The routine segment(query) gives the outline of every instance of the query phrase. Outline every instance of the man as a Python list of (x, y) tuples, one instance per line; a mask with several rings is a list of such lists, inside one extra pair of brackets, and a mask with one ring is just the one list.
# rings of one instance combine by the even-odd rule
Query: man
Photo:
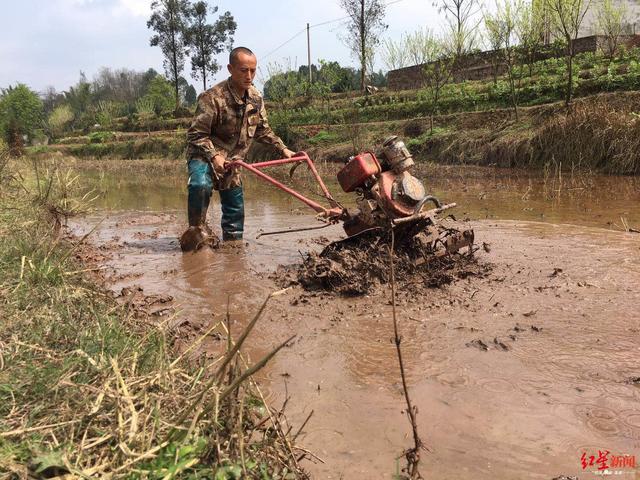
[(188, 218), (190, 227), (203, 227), (206, 221), (206, 215), (213, 188), (219, 191), (222, 211), (221, 226), (224, 240), (242, 240), (244, 222), (244, 205), (242, 184), (239, 170), (225, 168), (227, 163), (236, 157), (244, 158), (254, 140), (274, 146), (284, 157), (289, 158), (294, 155), (268, 125), (263, 99), (252, 83), (256, 73), (257, 59), (252, 51), (243, 47), (237, 47), (230, 52), (228, 70), (231, 77), (199, 95), (194, 121), (187, 133), (188, 148), (187, 153), (189, 175), (188, 194)]

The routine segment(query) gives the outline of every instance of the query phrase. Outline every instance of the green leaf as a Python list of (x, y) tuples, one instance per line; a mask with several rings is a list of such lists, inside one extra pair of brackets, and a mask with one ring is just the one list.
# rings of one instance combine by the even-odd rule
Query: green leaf
[(59, 451), (53, 451), (41, 455), (32, 459), (29, 466), (31, 471), (35, 473), (40, 478), (52, 478), (68, 474), (70, 473), (65, 464), (64, 454)]

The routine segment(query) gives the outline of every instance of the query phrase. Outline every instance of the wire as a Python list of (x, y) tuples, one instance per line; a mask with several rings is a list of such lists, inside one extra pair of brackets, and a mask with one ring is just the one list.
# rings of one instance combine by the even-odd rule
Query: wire
[(306, 27), (305, 27), (293, 36), (271, 51), (262, 57), (262, 59), (264, 59), (268, 57), (287, 44), (292, 41), (300, 35), (306, 31)]
[[(277, 47), (275, 48), (265, 55), (261, 57), (263, 60), (270, 56), (277, 51), (292, 41), (300, 35), (305, 32), (306, 28), (305, 27), (290, 38)], [(351, 17), (348, 15), (346, 16), (312, 25), (309, 26), (309, 28), (313, 28), (344, 20)], [(399, 3), (405, 0), (393, 0), (393, 1), (386, 3), (385, 7)]]

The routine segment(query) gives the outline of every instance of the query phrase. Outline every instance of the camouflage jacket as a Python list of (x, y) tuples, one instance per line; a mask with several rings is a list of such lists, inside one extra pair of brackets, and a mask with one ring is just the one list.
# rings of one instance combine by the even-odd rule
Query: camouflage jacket
[[(245, 157), (253, 141), (272, 145), (282, 153), (286, 147), (281, 139), (273, 132), (268, 123), (262, 96), (255, 87), (251, 86), (242, 99), (233, 89), (230, 80), (225, 80), (204, 92), (199, 96), (194, 120), (187, 132), (187, 159), (200, 159), (209, 162), (217, 153), (229, 160), (235, 157)], [(232, 171), (222, 179), (214, 177), (214, 188), (219, 189), (227, 189), (241, 184), (240, 171)]]

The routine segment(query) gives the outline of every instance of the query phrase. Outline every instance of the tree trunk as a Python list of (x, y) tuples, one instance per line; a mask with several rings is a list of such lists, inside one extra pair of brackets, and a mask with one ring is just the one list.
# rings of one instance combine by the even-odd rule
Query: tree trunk
[(565, 105), (568, 106), (570, 105), (572, 99), (573, 77), (573, 71), (572, 67), (573, 57), (573, 42), (571, 38), (569, 38), (568, 43), (568, 54), (567, 58), (568, 74), (568, 79), (566, 95), (565, 101)]
[(202, 91), (207, 91), (206, 74), (206, 70), (205, 53), (205, 49), (203, 36), (201, 36), (201, 53), (202, 66), (203, 86), (204, 90)]
[(366, 87), (365, 82), (366, 61), (366, 57), (365, 18), (365, 0), (360, 0), (361, 5), (360, 26), (361, 54), (361, 89), (364, 93)]
[[(171, 32), (171, 41), (173, 62), (172, 63), (172, 70), (174, 75), (173, 82), (174, 80), (175, 96), (175, 103), (176, 105), (175, 112), (177, 112), (179, 108), (179, 95), (178, 78), (179, 74), (178, 70), (177, 49), (177, 43), (176, 38), (177, 32), (172, 29)], [(175, 24), (173, 16), (173, 12), (170, 11), (170, 19), (171, 25)]]

